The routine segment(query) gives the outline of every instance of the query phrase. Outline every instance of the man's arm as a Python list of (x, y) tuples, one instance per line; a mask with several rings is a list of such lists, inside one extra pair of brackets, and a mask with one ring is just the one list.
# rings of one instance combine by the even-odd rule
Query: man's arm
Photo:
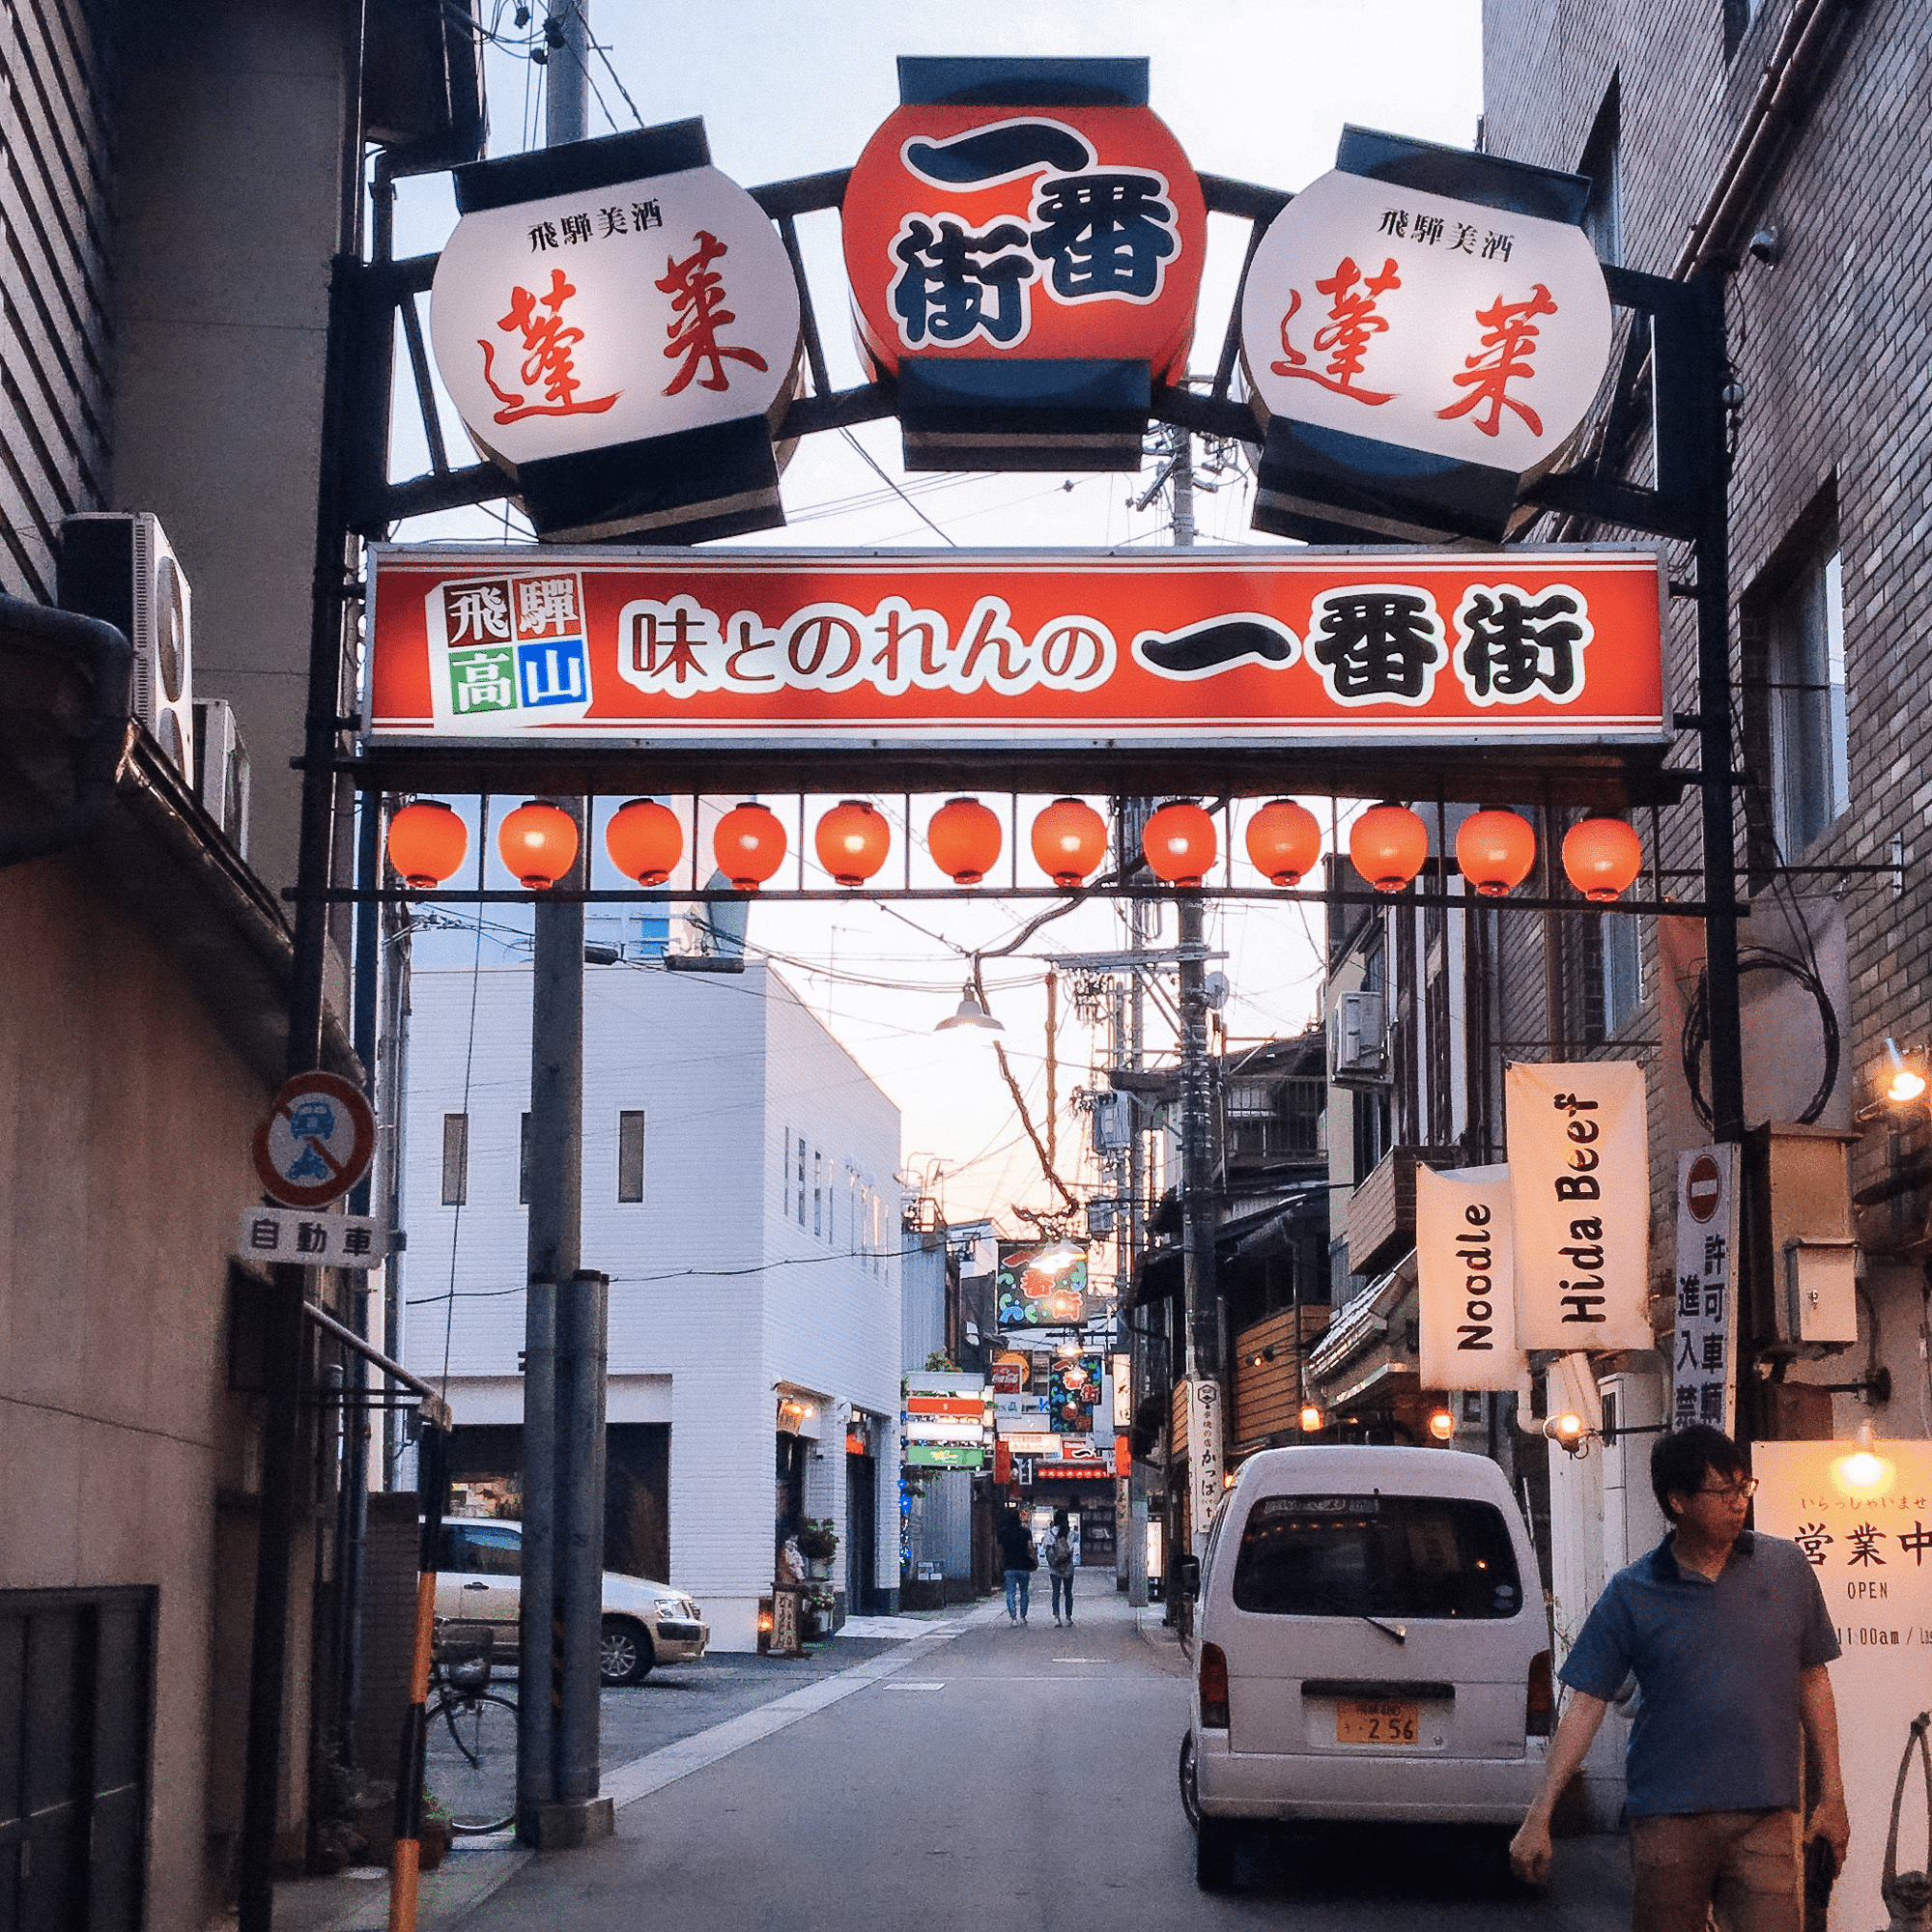
[[(1548, 1822), (1558, 1796), (1581, 1765), (1599, 1730), (1606, 1709), (1606, 1701), (1574, 1689), (1548, 1751), (1543, 1782), (1523, 1823), (1510, 1845), (1511, 1865), (1518, 1879), (1541, 1886), (1548, 1882), (1552, 1851)], [(1835, 1726), (1833, 1722), (1832, 1760), (1835, 1776)]]
[(1809, 1836), (1824, 1836), (1832, 1845), (1837, 1865), (1842, 1868), (1850, 1837), (1850, 1829), (1841, 1777), (1835, 1704), (1826, 1664), (1816, 1664), (1802, 1670), (1800, 1691), (1802, 1726), (1812, 1755), (1821, 1768), (1819, 1790), (1809, 1822)]

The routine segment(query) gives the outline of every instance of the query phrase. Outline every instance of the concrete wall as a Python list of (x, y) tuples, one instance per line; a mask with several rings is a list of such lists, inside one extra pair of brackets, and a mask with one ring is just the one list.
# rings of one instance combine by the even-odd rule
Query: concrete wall
[[(258, 1194), (247, 1149), (270, 1096), (225, 1046), (183, 973), (142, 932), (82, 890), (52, 861), (0, 872), (0, 1589), (142, 1584), (158, 1591), (148, 1922), (158, 1932), (198, 1932), (212, 1905), (203, 1863), (210, 1833), (233, 1828), (211, 1759), (212, 1702), (233, 1706), (246, 1685), (247, 1597), (232, 1600), (242, 1576), (253, 1590), (252, 1514), (242, 1492), (249, 1461), (239, 1401), (227, 1394), (226, 1281), (239, 1210)], [(295, 1822), (304, 1789), (306, 1643), (293, 1644), (286, 1823)], [(216, 1492), (234, 1493), (244, 1549), (217, 1602)]]
[[(808, 1511), (875, 1539), (881, 1584), (895, 1576), (899, 1319), (896, 1110), (781, 981), (755, 967), (742, 976), (704, 976), (611, 966), (586, 973), (583, 1264), (611, 1274), (610, 1366), (613, 1391), (651, 1378), (653, 1420), (668, 1388), (671, 1581), (702, 1603), (718, 1648), (754, 1648), (757, 1598), (771, 1587), (777, 1385), (813, 1397), (825, 1460), (808, 1462)], [(417, 1371), (441, 1376), (446, 1337), (456, 1421), (504, 1421), (525, 1323), (526, 1211), (516, 1202), (520, 1116), (528, 1104), (529, 972), (517, 966), (414, 975), (406, 1124), (405, 1218), (409, 1233), (404, 1357)], [(842, 1416), (853, 1406), (878, 1418), (879, 1519), (865, 1529), (846, 1525)], [(460, 1212), (440, 1203), (443, 1116), (467, 1106), (471, 1132), (469, 1203)], [(644, 1202), (616, 1202), (617, 1114), (632, 1108), (647, 1113)], [(781, 1183), (781, 1148), (807, 1140), (806, 1226), (798, 1225), (795, 1184)], [(870, 1218), (856, 1211), (868, 1187), (879, 1198), (887, 1253), (869, 1253)]]

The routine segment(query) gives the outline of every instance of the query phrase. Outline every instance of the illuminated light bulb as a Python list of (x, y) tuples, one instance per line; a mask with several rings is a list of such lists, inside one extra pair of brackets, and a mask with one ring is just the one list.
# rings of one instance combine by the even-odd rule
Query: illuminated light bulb
[(1879, 1493), (1889, 1488), (1893, 1478), (1893, 1464), (1876, 1452), (1873, 1425), (1867, 1420), (1859, 1423), (1853, 1451), (1833, 1462), (1833, 1478), (1847, 1493), (1860, 1496)]
[(1903, 1104), (1918, 1099), (1926, 1092), (1926, 1079), (1910, 1065), (1892, 1038), (1886, 1039), (1888, 1074), (1885, 1092), (1887, 1099), (1895, 1104)]
[(1431, 1413), (1428, 1423), (1429, 1432), (1435, 1440), (1445, 1442), (1450, 1440), (1455, 1432), (1455, 1419), (1448, 1407), (1440, 1407)]
[(1298, 1419), (1299, 1427), (1303, 1434), (1319, 1433), (1323, 1428), (1323, 1418), (1322, 1411), (1319, 1405), (1310, 1403), (1302, 1406)]

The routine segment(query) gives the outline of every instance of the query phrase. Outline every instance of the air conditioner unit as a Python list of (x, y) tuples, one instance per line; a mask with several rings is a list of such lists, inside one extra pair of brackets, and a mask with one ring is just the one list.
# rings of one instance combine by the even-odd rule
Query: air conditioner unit
[(1389, 1079), (1384, 997), (1379, 991), (1345, 992), (1336, 997), (1328, 1018), (1330, 1077), (1343, 1087), (1377, 1087), (1386, 1084)]
[(164, 531), (152, 512), (81, 513), (63, 520), (56, 596), (61, 608), (114, 623), (130, 639), (134, 655), (131, 711), (191, 784), (195, 774), (190, 589)]
[(194, 703), (194, 764), (198, 791), (204, 808), (217, 823), (240, 857), (246, 859), (251, 761), (241, 738), (233, 707), (226, 700), (213, 699)]

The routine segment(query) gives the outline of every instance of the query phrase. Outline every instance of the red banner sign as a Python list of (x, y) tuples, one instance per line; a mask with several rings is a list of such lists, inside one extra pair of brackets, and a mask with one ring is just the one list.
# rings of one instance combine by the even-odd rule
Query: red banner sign
[(981, 1417), (983, 1405), (980, 1397), (949, 1397), (912, 1396), (907, 1399), (907, 1412), (913, 1417), (957, 1417), (977, 1421)]
[(1067, 552), (843, 554), (380, 545), (372, 550), (370, 738), (375, 742), (658, 746), (1045, 747), (1655, 743), (1662, 736), (1660, 562), (1650, 550), (1583, 547), (1491, 553), (1245, 549), (1148, 554)]

